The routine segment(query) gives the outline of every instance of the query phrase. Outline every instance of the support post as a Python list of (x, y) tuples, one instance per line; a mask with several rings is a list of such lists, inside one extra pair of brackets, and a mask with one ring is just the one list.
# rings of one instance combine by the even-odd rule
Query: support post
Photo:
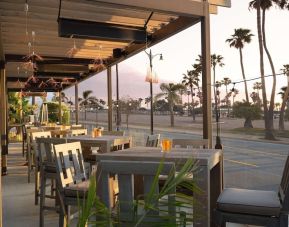
[(107, 90), (108, 96), (107, 94), (108, 100), (107, 99), (108, 107), (108, 131), (112, 131), (112, 121), (113, 123), (112, 118), (113, 120), (112, 111), (112, 86), (111, 71), (111, 67), (110, 65), (107, 69)]
[(153, 86), (152, 81), (148, 82), (150, 83), (150, 100), (151, 98), (150, 103), (150, 130), (152, 136), (154, 132), (154, 130), (153, 126), (154, 127), (153, 112)]
[(119, 131), (121, 117), (120, 114), (119, 98), (119, 79), (118, 68), (118, 64), (116, 64), (116, 113), (117, 111), (116, 117), (116, 121), (117, 131)]
[(78, 94), (78, 83), (75, 83), (75, 124), (79, 124), (79, 109)]
[(3, 61), (0, 64), (0, 91), (1, 102), (0, 107), (2, 111), (0, 111), (1, 115), (0, 121), (1, 135), (1, 174), (2, 176), (7, 174), (7, 163), (8, 145), (7, 126), (7, 93), (5, 69), (5, 65)]
[(201, 34), (202, 56), (202, 83), (203, 105), (203, 137), (204, 139), (208, 139), (210, 149), (212, 146), (212, 118), (211, 120), (212, 115), (211, 104), (211, 71), (210, 48), (210, 23), (209, 4), (206, 0), (205, 2), (207, 3), (204, 8), (205, 12), (205, 16), (202, 17), (201, 22)]
[(62, 120), (61, 117), (62, 119), (61, 114), (61, 93), (59, 90), (58, 94), (59, 98), (58, 102), (59, 101), (58, 115), (59, 123), (60, 124), (62, 124)]

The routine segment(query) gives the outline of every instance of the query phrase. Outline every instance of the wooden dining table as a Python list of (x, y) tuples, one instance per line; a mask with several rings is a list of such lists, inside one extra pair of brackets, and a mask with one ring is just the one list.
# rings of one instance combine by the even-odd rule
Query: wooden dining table
[(83, 145), (81, 146), (90, 147), (99, 147), (100, 153), (110, 152), (112, 147), (115, 146), (126, 145), (127, 147), (131, 147), (132, 143), (132, 137), (128, 136), (114, 136), (110, 135), (104, 136), (93, 137), (89, 135), (81, 135), (79, 136), (74, 136), (59, 138), (41, 138), (41, 140), (51, 142), (52, 144), (56, 142), (59, 143), (59, 141), (63, 141), (63, 143), (72, 142), (79, 142)]
[(198, 205), (193, 207), (195, 213), (200, 215), (200, 217), (194, 220), (193, 227), (199, 226), (202, 227), (211, 226), (215, 226), (212, 221), (213, 211), (216, 206), (216, 202), (219, 195), (223, 189), (223, 151), (214, 149), (197, 149), (177, 148), (173, 148), (170, 152), (164, 153), (161, 152), (161, 148), (143, 147), (133, 147), (128, 149), (112, 152), (111, 153), (95, 154), (97, 161), (107, 160), (130, 161), (161, 161), (165, 156), (165, 161), (175, 162), (179, 167), (182, 163), (184, 164), (190, 157), (197, 161), (198, 168), (194, 173), (194, 180), (196, 184), (202, 191), (202, 193), (194, 193), (194, 197), (198, 203)]

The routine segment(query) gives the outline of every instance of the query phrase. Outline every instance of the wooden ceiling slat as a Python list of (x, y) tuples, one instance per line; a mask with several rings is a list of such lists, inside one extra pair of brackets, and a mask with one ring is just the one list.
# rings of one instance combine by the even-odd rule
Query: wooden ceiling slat
[[(63, 15), (68, 18), (84, 20), (89, 20), (93, 21), (104, 22), (115, 23), (124, 25), (137, 26), (143, 27), (147, 18), (142, 19), (138, 19), (131, 17), (124, 17), (116, 16), (110, 17), (104, 14), (90, 14), (86, 12), (80, 12), (76, 14), (72, 11)], [(37, 12), (30, 12), (28, 18), (28, 24), (31, 26), (41, 25), (51, 27), (57, 26), (57, 15), (52, 15), (47, 12), (43, 13)], [(5, 10), (1, 16), (2, 21), (8, 23), (18, 23), (25, 24), (25, 13), (22, 11)], [(167, 23), (171, 20), (168, 18), (164, 21), (160, 21), (151, 19), (148, 25), (149, 30), (160, 27), (160, 24)]]
[[(52, 23), (48, 21), (42, 22), (37, 22), (37, 21), (34, 23), (29, 23), (28, 26), (29, 31), (37, 31), (41, 30), (49, 31), (54, 32), (56, 28), (57, 30), (58, 24), (55, 22), (56, 23)], [(26, 27), (24, 23), (21, 23), (24, 21), (18, 20), (20, 21), (16, 22), (3, 21), (2, 24), (3, 29), (6, 30), (6, 28), (20, 29), (25, 31)], [(148, 27), (148, 32), (151, 32), (160, 28), (163, 24), (156, 24), (152, 26), (151, 23), (150, 24)], [(137, 25), (139, 24), (127, 23), (120, 23), (120, 25), (124, 25), (135, 26), (135, 25), (141, 28), (142, 26)]]
[[(61, 12), (63, 13), (62, 15), (66, 16), (66, 13), (70, 14), (72, 10), (74, 13), (75, 11), (80, 12), (85, 12), (88, 14), (94, 14), (96, 11), (100, 14), (108, 15), (112, 15), (122, 17), (129, 17), (139, 19), (146, 19), (150, 16), (150, 11), (126, 9), (121, 8), (105, 7), (102, 3), (83, 1), (63, 1), (62, 6)], [(45, 13), (54, 14), (57, 16), (59, 3), (59, 0), (40, 1), (28, 0), (29, 8), (29, 12), (41, 12)], [(15, 0), (12, 2), (8, 0), (2, 0), (0, 4), (1, 9), (22, 11), (24, 14), (24, 0)], [(154, 20), (164, 22), (168, 21), (172, 18), (176, 18), (178, 16), (171, 14), (167, 14), (155, 12), (152, 18)]]
[[(36, 41), (35, 39), (36, 46), (38, 42), (51, 43), (55, 42), (59, 44), (58, 45), (62, 46), (64, 45), (68, 45), (72, 46), (74, 41), (75, 41), (76, 45), (79, 46), (83, 45), (84, 46), (99, 48), (101, 46), (103, 50), (108, 49), (112, 49), (118, 47), (123, 48), (121, 47), (125, 47), (128, 43), (120, 42), (116, 42), (102, 41), (92, 40), (74, 39), (68, 40), (67, 38), (57, 37), (51, 37), (40, 35), (36, 35)], [(24, 43), (26, 47), (27, 46), (26, 35), (21, 32), (19, 34), (18, 32), (13, 34), (9, 33), (3, 33), (2, 38), (8, 42), (10, 41), (14, 43), (18, 42), (20, 43)]]

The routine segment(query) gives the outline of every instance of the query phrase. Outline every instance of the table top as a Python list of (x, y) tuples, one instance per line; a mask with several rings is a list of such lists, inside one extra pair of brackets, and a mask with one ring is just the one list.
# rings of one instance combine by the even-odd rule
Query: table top
[(120, 136), (110, 135), (106, 135), (95, 137), (90, 136), (92, 135), (81, 135), (79, 136), (73, 136), (65, 138), (68, 140), (87, 141), (113, 141), (117, 139), (128, 139), (132, 137), (127, 136)]
[(116, 151), (111, 153), (95, 154), (97, 161), (106, 160), (125, 160), (140, 161), (144, 160), (149, 161), (160, 161), (164, 157), (166, 161), (172, 161), (178, 163), (183, 163), (190, 158), (198, 160), (198, 165), (207, 166), (211, 169), (217, 164), (222, 161), (223, 150), (213, 149), (196, 149), (178, 148), (174, 148), (169, 152), (161, 152), (161, 148), (149, 147), (133, 147), (128, 149)]
[(44, 141), (62, 140), (73, 141), (85, 141), (89, 142), (100, 141), (112, 141), (122, 139), (128, 140), (132, 138), (129, 136), (120, 136), (108, 135), (96, 137), (93, 137), (89, 135), (82, 135), (78, 136), (74, 136), (61, 138), (37, 138)]

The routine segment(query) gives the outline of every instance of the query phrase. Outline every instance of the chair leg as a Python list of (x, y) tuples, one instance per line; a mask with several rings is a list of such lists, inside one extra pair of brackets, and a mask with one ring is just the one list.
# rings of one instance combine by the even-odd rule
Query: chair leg
[(44, 227), (44, 211), (45, 203), (46, 187), (46, 175), (43, 170), (41, 170), (40, 175), (41, 175), (40, 180), (41, 178), (40, 191), (40, 227)]
[(40, 173), (38, 165), (36, 165), (35, 168), (35, 205), (38, 205), (39, 189)]
[(70, 218), (71, 214), (70, 210), (70, 206), (66, 206), (66, 225), (69, 226), (70, 222)]
[(28, 183), (30, 183), (30, 181), (31, 175), (30, 177), (32, 167), (31, 158), (31, 149), (29, 145), (28, 148), (27, 153), (27, 157), (28, 161), (27, 159), (28, 163)]
[(55, 196), (55, 183), (54, 179), (51, 179), (51, 196)]
[(22, 139), (22, 155), (24, 158), (25, 148), (25, 141), (26, 140)]
[(280, 218), (280, 227), (288, 227), (288, 214), (281, 214), (279, 220)]

